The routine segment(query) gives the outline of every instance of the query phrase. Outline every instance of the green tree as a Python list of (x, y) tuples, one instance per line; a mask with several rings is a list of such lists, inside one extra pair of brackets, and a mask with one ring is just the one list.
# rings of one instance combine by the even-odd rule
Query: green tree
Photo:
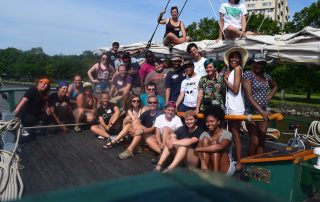
[(269, 17), (267, 17), (261, 14), (256, 14), (254, 13), (248, 17), (247, 20), (247, 31), (257, 32), (262, 33), (268, 35), (280, 34), (281, 29), (280, 25)]
[(206, 18), (208, 17), (200, 19), (200, 22), (194, 22), (187, 26), (186, 29), (187, 32), (191, 39), (195, 41), (198, 41), (206, 39), (210, 39), (212, 40), (218, 38), (219, 34), (219, 25), (217, 21), (212, 18)]
[(316, 28), (320, 28), (320, 0), (317, 0), (319, 1), (313, 3), (308, 7), (303, 8), (300, 12), (296, 12), (293, 17), (293, 20), (285, 25), (285, 31), (288, 32), (296, 32), (301, 30), (305, 27), (307, 26), (311, 26)]

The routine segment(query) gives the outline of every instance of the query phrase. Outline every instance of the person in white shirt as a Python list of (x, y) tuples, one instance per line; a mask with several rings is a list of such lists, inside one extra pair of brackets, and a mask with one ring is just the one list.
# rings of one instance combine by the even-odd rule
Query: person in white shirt
[[(227, 87), (225, 104), (226, 110), (226, 114), (231, 115), (243, 115), (245, 110), (244, 102), (244, 98), (242, 92), (241, 84), (242, 76), (243, 69), (245, 65), (248, 58), (248, 51), (241, 47), (235, 47), (230, 49), (225, 53), (224, 57), (224, 61), (227, 67), (228, 71), (225, 72), (224, 77), (224, 81)], [(242, 147), (240, 137), (240, 133), (241, 121), (230, 121), (229, 124), (230, 128), (230, 132), (232, 133), (234, 143), (236, 151), (236, 158), (237, 162), (236, 169), (239, 170), (243, 167), (240, 162), (241, 156), (241, 151)]]
[(180, 93), (177, 99), (178, 112), (179, 111), (184, 112), (190, 110), (195, 110), (197, 105), (198, 87), (199, 82), (201, 77), (197, 75), (194, 71), (194, 66), (193, 62), (189, 61), (185, 61), (183, 65), (183, 68), (185, 68), (185, 72), (187, 76), (187, 78), (182, 81)]
[(248, 35), (256, 34), (252, 32), (246, 32), (246, 19), (247, 11), (244, 4), (242, 2), (240, 5), (240, 0), (229, 0), (229, 2), (228, 3), (224, 3), (221, 5), (219, 10), (220, 14), (220, 21), (219, 36), (217, 40), (216, 39), (217, 42), (221, 40), (222, 39), (229, 40), (233, 40), (239, 37), (245, 37)]
[(182, 121), (181, 121), (180, 117), (179, 117), (175, 115), (176, 107), (175, 103), (171, 101), (165, 106), (164, 114), (157, 117), (154, 125), (156, 129), (155, 134), (155, 136), (151, 136), (147, 138), (145, 140), (149, 147), (155, 151), (156, 152), (160, 154), (161, 152), (164, 148), (166, 144), (166, 141), (171, 133), (172, 133), (178, 128), (183, 125)]
[(192, 55), (194, 66), (194, 72), (201, 77), (206, 76), (207, 74), (204, 67), (204, 63), (206, 59), (207, 58), (202, 57), (199, 51), (198, 46), (194, 43), (190, 43), (187, 47), (187, 52)]

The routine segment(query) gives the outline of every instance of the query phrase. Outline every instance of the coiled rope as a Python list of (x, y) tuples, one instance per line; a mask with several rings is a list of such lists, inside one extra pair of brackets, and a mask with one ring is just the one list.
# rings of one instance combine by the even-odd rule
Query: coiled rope
[(306, 140), (307, 138), (309, 142), (317, 146), (320, 146), (320, 121), (314, 121), (310, 124), (307, 134), (303, 136)]
[(9, 131), (13, 131), (17, 130), (16, 142), (14, 148), (12, 152), (0, 150), (0, 201), (7, 201), (16, 200), (22, 197), (23, 189), (23, 182), (19, 170), (19, 163), (20, 159), (18, 155), (15, 153), (17, 149), (22, 129), (20, 120), (16, 118), (11, 120), (7, 122), (0, 122), (0, 132), (1, 136), (5, 134), (5, 132)]

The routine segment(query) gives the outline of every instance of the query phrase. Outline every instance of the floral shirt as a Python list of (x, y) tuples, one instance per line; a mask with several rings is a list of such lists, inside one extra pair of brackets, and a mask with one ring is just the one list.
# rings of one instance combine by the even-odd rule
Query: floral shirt
[(224, 108), (224, 98), (225, 86), (223, 77), (219, 75), (216, 79), (212, 80), (207, 76), (201, 77), (198, 88), (199, 90), (203, 90), (203, 96), (201, 109), (203, 109), (203, 105), (208, 105), (212, 104), (213, 105), (220, 105), (223, 110)]

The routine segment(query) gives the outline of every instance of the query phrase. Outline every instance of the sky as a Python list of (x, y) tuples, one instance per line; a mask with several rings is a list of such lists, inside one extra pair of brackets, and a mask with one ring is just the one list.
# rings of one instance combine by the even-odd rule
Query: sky
[[(79, 54), (87, 50), (93, 51), (100, 47), (111, 46), (112, 41), (118, 41), (122, 44), (126, 45), (138, 42), (148, 42), (157, 24), (156, 20), (159, 14), (165, 7), (167, 0), (23, 0), (0, 0), (0, 49), (12, 47), (22, 50), (29, 50), (34, 47), (42, 47), (46, 54), (52, 55), (65, 54), (63, 55)], [(226, 0), (188, 0), (180, 18), (184, 22), (186, 26), (194, 22), (198, 22), (201, 18), (208, 17), (217, 19), (218, 11), (220, 4)], [(289, 0), (290, 16), (311, 4), (317, 0)], [(159, 26), (153, 41), (161, 41), (164, 33), (164, 26)], [(169, 8), (176, 4), (180, 9), (186, 0), (170, 0)], [(169, 9), (163, 18), (169, 17)]]

